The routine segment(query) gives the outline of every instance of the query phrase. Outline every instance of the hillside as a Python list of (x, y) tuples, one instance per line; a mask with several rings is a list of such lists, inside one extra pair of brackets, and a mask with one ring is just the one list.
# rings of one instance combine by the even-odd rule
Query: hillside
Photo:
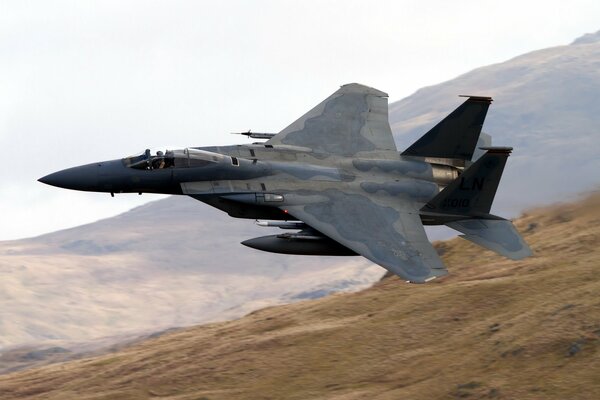
[(254, 312), (239, 320), (189, 328), (146, 341), (114, 354), (39, 368), (0, 377), (0, 397), (4, 399), (36, 398), (53, 399), (102, 399), (167, 397), (171, 399), (422, 399), (445, 398), (544, 399), (600, 399), (600, 279), (600, 193), (575, 203), (555, 205), (530, 211), (515, 221), (537, 256), (516, 262), (505, 260), (458, 238), (436, 244), (451, 272), (449, 277), (424, 285), (409, 285), (394, 277), (384, 279), (373, 287), (357, 293), (337, 294), (322, 299), (269, 308)]
[[(86, 350), (91, 340), (105, 344), (145, 332), (152, 332), (166, 328), (235, 318), (262, 307), (315, 297), (342, 290), (354, 290), (365, 287), (378, 280), (385, 271), (361, 258), (300, 257), (269, 254), (242, 247), (239, 242), (252, 237), (271, 234), (273, 230), (255, 227), (252, 222), (233, 219), (190, 198), (174, 197), (145, 205), (122, 215), (82, 226), (33, 238), (0, 243), (0, 372), (16, 367), (13, 362), (6, 364), (2, 355), (26, 345), (25, 355), (51, 353), (57, 346), (72, 351), (83, 346)], [(422, 89), (400, 101), (390, 104), (390, 120), (399, 149), (405, 148), (462, 102), (457, 94), (483, 94), (495, 97), (483, 129), (494, 136), (494, 144), (515, 146), (515, 150), (509, 160), (492, 211), (505, 216), (516, 215), (526, 206), (569, 198), (600, 183), (600, 129), (600, 104), (595, 99), (600, 90), (600, 33), (595, 33), (578, 39), (570, 45), (534, 51), (498, 64), (482, 67), (444, 83)], [(30, 359), (26, 356), (17, 366), (29, 365)]]
[(363, 288), (378, 280), (385, 271), (361, 258), (309, 257), (282, 256), (253, 250), (238, 244), (247, 238), (274, 233), (271, 229), (258, 227), (250, 220), (237, 220), (188, 197), (173, 197), (151, 203), (118, 216), (90, 224), (29, 239), (0, 243), (0, 374), (6, 366), (1, 355), (15, 346), (31, 345), (46, 347), (80, 347), (75, 342), (88, 341), (110, 336), (116, 341), (122, 340), (122, 336), (238, 317), (258, 308), (319, 296), (335, 291)]
[(600, 156), (600, 103), (596, 100), (600, 89), (600, 32), (582, 36), (569, 45), (549, 48), (526, 53), (501, 63), (481, 67), (446, 82), (420, 89), (416, 93), (390, 105), (390, 122), (399, 148), (404, 149), (465, 100), (456, 96), (463, 94), (492, 96), (494, 100), (489, 110), (483, 130), (493, 136), (494, 144), (514, 147), (514, 151), (508, 162), (495, 206), (498, 213), (512, 213), (516, 215), (526, 207), (552, 202), (557, 198), (587, 190), (600, 182)]

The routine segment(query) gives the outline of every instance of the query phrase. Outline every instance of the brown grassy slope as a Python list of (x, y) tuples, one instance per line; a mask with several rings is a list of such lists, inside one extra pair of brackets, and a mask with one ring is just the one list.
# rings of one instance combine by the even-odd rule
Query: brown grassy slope
[(0, 377), (0, 398), (104, 399), (164, 397), (178, 399), (424, 399), (461, 397), (511, 399), (600, 399), (600, 194), (575, 204), (561, 205), (535, 210), (520, 218), (516, 224), (536, 253), (535, 257), (516, 262), (503, 259), (460, 238), (439, 244), (451, 274), (448, 278), (423, 285), (408, 285), (395, 278), (386, 279), (370, 289), (358, 293), (333, 295), (327, 298), (260, 310), (239, 320), (190, 328), (136, 345), (119, 353), (35, 369)]

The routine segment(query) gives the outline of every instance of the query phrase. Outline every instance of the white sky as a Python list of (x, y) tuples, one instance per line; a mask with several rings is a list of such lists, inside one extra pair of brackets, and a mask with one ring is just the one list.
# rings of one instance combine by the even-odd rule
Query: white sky
[(571, 43), (577, 36), (600, 29), (600, 2), (594, 1), (420, 1), (129, 1), (0, 1), (0, 147), (3, 153), (0, 174), (0, 240), (31, 236), (108, 217), (158, 197), (152, 196), (94, 194), (63, 190), (38, 183), (35, 179), (60, 169), (101, 160), (121, 158), (149, 147), (228, 144), (246, 141), (227, 133), (234, 130), (279, 131), (344, 83), (359, 82), (389, 92), (391, 101), (399, 100), (423, 86), (439, 83), (480, 66), (498, 62), (535, 49)]

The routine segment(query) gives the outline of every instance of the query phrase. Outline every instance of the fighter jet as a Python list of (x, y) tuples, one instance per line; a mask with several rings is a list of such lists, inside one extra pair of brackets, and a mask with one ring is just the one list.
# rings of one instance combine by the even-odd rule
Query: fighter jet
[(491, 147), (489, 137), (480, 132), (492, 98), (472, 95), (454, 111), (402, 152), (398, 152), (388, 121), (388, 94), (373, 88), (354, 83), (343, 86), (315, 107), (277, 134), (244, 132), (248, 137), (267, 141), (220, 147), (193, 147), (153, 152), (146, 150), (143, 154), (70, 168), (42, 177), (39, 181), (54, 186), (77, 190), (114, 193), (158, 193), (189, 196), (225, 212), (233, 217), (256, 220), (259, 225), (284, 229), (285, 233), (253, 238), (241, 243), (247, 246), (269, 252), (306, 255), (361, 255), (411, 283), (423, 283), (447, 274), (447, 269), (426, 236), (424, 225), (446, 225), (462, 233), (462, 237), (499, 254), (515, 260), (532, 255), (531, 251), (509, 220), (490, 214), (492, 203), (511, 147)]

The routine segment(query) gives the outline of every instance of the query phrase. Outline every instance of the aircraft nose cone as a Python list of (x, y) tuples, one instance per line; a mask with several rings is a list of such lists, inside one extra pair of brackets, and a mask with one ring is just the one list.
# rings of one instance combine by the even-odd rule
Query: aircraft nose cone
[(50, 185), (63, 188), (77, 190), (92, 191), (97, 190), (98, 184), (98, 179), (100, 164), (90, 164), (67, 169), (56, 172), (43, 177), (37, 180), (40, 182)]

